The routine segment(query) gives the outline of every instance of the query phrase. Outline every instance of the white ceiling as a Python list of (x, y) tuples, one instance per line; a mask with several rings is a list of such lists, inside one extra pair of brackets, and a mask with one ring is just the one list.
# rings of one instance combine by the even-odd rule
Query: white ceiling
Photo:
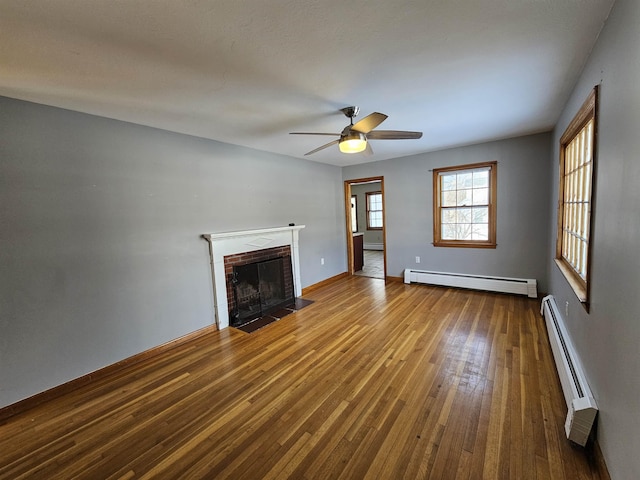
[[(66, 108), (301, 158), (343, 166), (550, 130), (557, 120), (614, 0), (129, 0), (58, 0), (46, 1), (0, 0), (0, 95)], [(390, 116), (378, 129), (424, 131), (422, 140), (371, 141), (374, 156), (340, 154), (336, 145), (306, 158), (303, 154), (333, 139), (329, 137), (288, 135), (290, 131), (340, 132), (349, 121), (338, 109), (352, 104), (361, 107), (359, 119), (376, 110)]]

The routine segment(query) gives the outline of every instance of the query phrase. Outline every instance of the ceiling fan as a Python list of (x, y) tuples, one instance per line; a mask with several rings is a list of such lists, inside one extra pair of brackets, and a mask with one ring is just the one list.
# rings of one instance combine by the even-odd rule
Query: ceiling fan
[(310, 155), (329, 147), (338, 144), (340, 151), (344, 153), (356, 153), (363, 152), (370, 156), (373, 152), (368, 140), (385, 140), (418, 139), (422, 137), (422, 132), (403, 131), (393, 130), (373, 130), (387, 118), (387, 115), (381, 113), (375, 112), (363, 118), (354, 124), (352, 119), (357, 116), (359, 112), (359, 107), (355, 106), (351, 106), (340, 109), (350, 120), (350, 124), (345, 127), (341, 133), (297, 132), (290, 132), (290, 134), (299, 135), (322, 135), (339, 136), (340, 138), (332, 141), (306, 153), (305, 156)]

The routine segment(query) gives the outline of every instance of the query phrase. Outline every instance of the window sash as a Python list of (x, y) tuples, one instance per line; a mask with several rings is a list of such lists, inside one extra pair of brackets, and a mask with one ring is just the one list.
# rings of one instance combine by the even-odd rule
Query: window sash
[(357, 232), (358, 230), (357, 208), (357, 195), (352, 195), (351, 198), (351, 228), (353, 233)]
[(382, 196), (382, 192), (366, 192), (367, 218), (367, 230), (381, 230), (383, 227), (383, 217)]
[(562, 235), (562, 258), (573, 268), (580, 278), (586, 282), (590, 223), (592, 171), (592, 144), (594, 120), (592, 117), (583, 128), (565, 148), (564, 196)]

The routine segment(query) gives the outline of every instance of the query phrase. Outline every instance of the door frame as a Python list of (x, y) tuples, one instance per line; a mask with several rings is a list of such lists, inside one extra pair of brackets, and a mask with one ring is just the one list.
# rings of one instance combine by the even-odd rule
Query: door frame
[(386, 235), (386, 210), (384, 184), (384, 176), (378, 176), (374, 177), (370, 177), (346, 180), (344, 182), (344, 194), (345, 198), (344, 202), (346, 215), (346, 225), (347, 249), (348, 267), (347, 272), (350, 276), (355, 274), (354, 267), (353, 238), (351, 227), (351, 186), (355, 184), (380, 182), (380, 189), (382, 196), (382, 209), (383, 225), (382, 229), (383, 251), (384, 275), (385, 283), (387, 280), (387, 259), (386, 250), (387, 246)]

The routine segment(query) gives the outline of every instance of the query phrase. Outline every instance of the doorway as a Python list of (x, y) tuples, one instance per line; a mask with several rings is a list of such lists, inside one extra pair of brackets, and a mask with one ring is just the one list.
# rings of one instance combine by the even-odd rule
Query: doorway
[(345, 181), (345, 200), (348, 266), (348, 271), (350, 275), (364, 276), (386, 280), (386, 232), (384, 186), (384, 177), (370, 177)]

